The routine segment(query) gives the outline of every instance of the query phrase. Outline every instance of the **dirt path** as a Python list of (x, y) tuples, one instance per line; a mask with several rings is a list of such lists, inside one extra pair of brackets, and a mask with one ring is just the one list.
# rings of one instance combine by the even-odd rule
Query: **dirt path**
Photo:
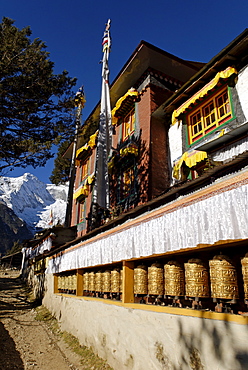
[(21, 280), (18, 278), (19, 272), (10, 270), (6, 271), (0, 270), (0, 370), (27, 370), (31, 369), (48, 370), (55, 370), (100, 369), (105, 369), (109, 368), (108, 366), (92, 367), (82, 365), (82, 357), (76, 354), (64, 343), (62, 339), (52, 332), (45, 323), (35, 319), (36, 312), (27, 299)]

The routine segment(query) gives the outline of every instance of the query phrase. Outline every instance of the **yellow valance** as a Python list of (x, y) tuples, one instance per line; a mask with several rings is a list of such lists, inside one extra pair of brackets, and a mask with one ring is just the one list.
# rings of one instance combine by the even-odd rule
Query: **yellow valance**
[(120, 157), (123, 157), (129, 154), (134, 154), (136, 157), (138, 154), (138, 148), (135, 146), (131, 145), (129, 146), (124, 148), (120, 150)]
[[(134, 156), (138, 156), (139, 152), (138, 147), (134, 144), (132, 144), (124, 148), (120, 149), (120, 158), (121, 158), (129, 154), (133, 154)], [(108, 163), (108, 169), (110, 170), (114, 167), (115, 163), (115, 157), (114, 155)]]
[(77, 199), (81, 196), (87, 197), (89, 193), (90, 187), (90, 186), (93, 182), (95, 177), (94, 175), (89, 175), (91, 176), (88, 176), (84, 183), (73, 195), (73, 199)]
[(77, 150), (76, 154), (76, 158), (78, 158), (82, 152), (86, 151), (90, 148), (92, 149), (96, 144), (96, 140), (98, 135), (98, 131), (96, 131), (95, 134), (91, 135), (89, 140), (88, 143), (87, 143), (83, 146)]
[(232, 74), (237, 74), (237, 70), (233, 67), (229, 67), (224, 70), (225, 71), (218, 72), (214, 78), (200, 90), (177, 109), (173, 112), (172, 117), (172, 125), (173, 125), (177, 122), (177, 118), (178, 118), (180, 114), (184, 113), (186, 109), (187, 109), (198, 100), (203, 97), (211, 90), (217, 85), (220, 79), (225, 79), (229, 78)]
[(118, 122), (118, 118), (122, 116), (124, 112), (126, 112), (127, 109), (130, 104), (133, 103), (134, 99), (139, 96), (138, 90), (137, 92), (134, 88), (130, 88), (127, 93), (118, 100), (115, 106), (112, 111), (112, 124), (114, 125)]
[(207, 153), (204, 151), (200, 151), (194, 150), (190, 152), (185, 152), (179, 160), (174, 164), (173, 171), (173, 177), (177, 179), (181, 178), (180, 177), (180, 169), (183, 163), (183, 162), (190, 168), (194, 167), (196, 164), (202, 161), (207, 158)]

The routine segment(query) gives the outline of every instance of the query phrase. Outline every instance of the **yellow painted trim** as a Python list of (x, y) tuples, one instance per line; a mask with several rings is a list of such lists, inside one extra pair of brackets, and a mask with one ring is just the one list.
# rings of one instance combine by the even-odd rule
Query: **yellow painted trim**
[(133, 303), (134, 301), (134, 293), (133, 289), (134, 283), (134, 270), (133, 272), (134, 266), (134, 262), (130, 261), (124, 261), (123, 264), (123, 278), (122, 297), (123, 303)]
[(58, 294), (58, 275), (54, 275), (54, 293), (57, 294)]
[(116, 114), (118, 110), (121, 106), (124, 101), (130, 96), (136, 97), (140, 94), (134, 89), (132, 88), (128, 90), (128, 91), (125, 95), (118, 99), (118, 100), (115, 106), (112, 110), (112, 123), (114, 126), (117, 122), (118, 120), (118, 116), (117, 118)]
[(89, 184), (90, 186), (93, 182), (95, 177), (94, 175), (89, 175), (91, 176), (88, 176), (83, 185), (78, 189), (76, 191), (73, 195), (73, 199), (77, 199), (78, 198), (82, 195), (85, 195), (83, 196), (87, 197), (89, 193)]
[(83, 271), (79, 269), (78, 271), (77, 269), (77, 281), (76, 296), (80, 296), (83, 291)]
[(217, 320), (221, 321), (230, 322), (243, 325), (248, 325), (248, 316), (237, 315), (225, 313), (219, 313), (211, 311), (206, 311), (196, 310), (184, 308), (180, 308), (164, 306), (159, 306), (135, 303), (125, 303), (118, 301), (109, 300), (101, 298), (90, 297), (82, 296), (77, 296), (66, 294), (57, 293), (57, 295), (66, 297), (70, 298), (74, 298), (83, 300), (88, 301), (98, 302), (110, 305), (114, 305), (125, 308), (130, 309), (136, 309), (153, 312), (160, 313), (175, 315), (180, 316), (191, 317), (203, 319)]
[(129, 154), (134, 154), (134, 156), (137, 156), (138, 154), (138, 148), (135, 147), (131, 145), (130, 146), (123, 148), (120, 150), (120, 157), (123, 157)]
[(173, 125), (177, 122), (177, 118), (191, 105), (201, 98), (202, 98), (211, 90), (217, 85), (220, 79), (226, 79), (230, 77), (230, 76), (234, 74), (238, 74), (237, 70), (236, 69), (232, 67), (228, 67), (223, 71), (217, 73), (213, 79), (194, 95), (173, 112), (172, 117), (172, 125)]
[(185, 152), (182, 156), (174, 165), (173, 170), (173, 174), (172, 174), (174, 178), (179, 179), (180, 177), (180, 169), (183, 163), (183, 162), (190, 168), (194, 166), (198, 163), (202, 161), (208, 157), (207, 153), (205, 151), (201, 151), (195, 150), (191, 152)]
[(84, 151), (89, 149), (87, 148), (91, 148), (91, 149), (96, 145), (96, 141), (98, 134), (98, 129), (92, 136), (91, 134), (89, 141), (84, 145), (76, 151), (76, 158), (78, 158), (78, 156)]

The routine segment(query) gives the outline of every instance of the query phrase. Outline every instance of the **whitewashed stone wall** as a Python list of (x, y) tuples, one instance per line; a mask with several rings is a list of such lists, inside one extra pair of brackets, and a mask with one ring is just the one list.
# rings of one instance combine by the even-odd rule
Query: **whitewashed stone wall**
[(243, 112), (246, 118), (246, 122), (248, 119), (248, 67), (246, 67), (239, 73), (237, 82), (236, 87), (240, 101)]
[(174, 161), (182, 156), (182, 124), (180, 121), (178, 122), (172, 126), (170, 126), (169, 133), (170, 157), (171, 155), (171, 164), (172, 168), (173, 166)]
[(82, 345), (91, 346), (98, 355), (106, 360), (116, 370), (147, 370), (187, 370), (191, 369), (198, 370), (242, 370), (247, 369), (248, 350), (247, 352), (248, 334), (247, 326), (227, 321), (215, 320), (148, 311), (140, 309), (136, 309), (93, 301), (88, 301), (82, 298), (68, 297), (53, 294), (53, 275), (48, 273), (46, 284), (47, 289), (43, 303), (56, 317), (61, 324), (61, 329), (69, 332), (78, 338)]

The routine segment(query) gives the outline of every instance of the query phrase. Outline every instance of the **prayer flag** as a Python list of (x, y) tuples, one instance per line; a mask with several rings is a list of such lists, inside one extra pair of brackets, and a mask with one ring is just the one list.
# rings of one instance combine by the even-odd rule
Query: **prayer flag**
[(99, 130), (96, 153), (95, 176), (95, 183), (93, 193), (93, 203), (104, 209), (109, 209), (109, 189), (108, 166), (108, 158), (110, 153), (112, 142), (112, 128), (111, 107), (110, 102), (109, 79), (109, 72), (108, 61), (111, 42), (109, 29), (110, 27), (110, 20), (108, 20), (103, 38), (103, 49), (102, 72), (102, 80), (101, 103), (100, 111)]

